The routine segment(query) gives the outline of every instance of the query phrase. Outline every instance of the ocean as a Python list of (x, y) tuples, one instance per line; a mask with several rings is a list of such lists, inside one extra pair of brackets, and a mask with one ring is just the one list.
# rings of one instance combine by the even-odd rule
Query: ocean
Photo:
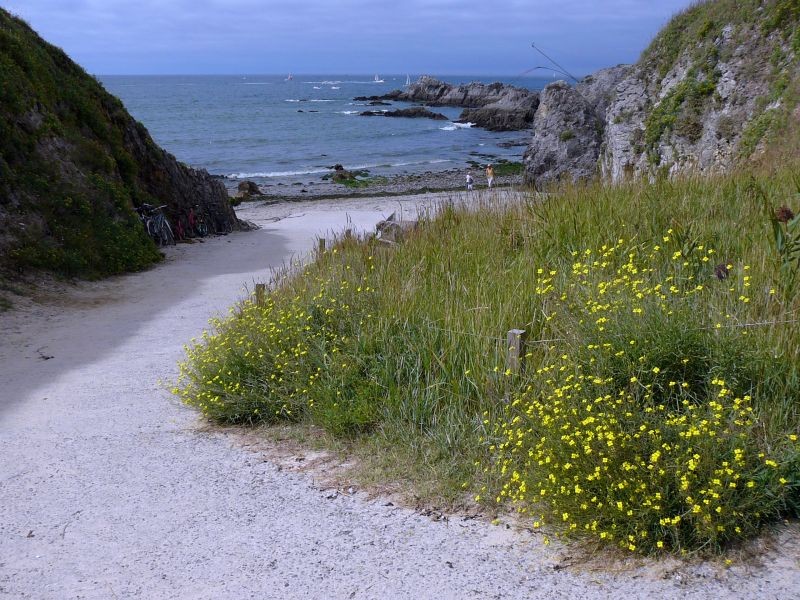
[[(384, 176), (461, 168), (470, 160), (510, 159), (519, 161), (524, 147), (507, 145), (527, 139), (524, 132), (491, 132), (454, 123), (462, 109), (445, 107), (432, 109), (445, 115), (452, 121), (357, 116), (359, 111), (389, 107), (369, 107), (353, 97), (379, 95), (404, 87), (406, 75), (384, 76), (381, 83), (368, 76), (295, 75), (290, 81), (284, 76), (103, 76), (99, 78), (107, 90), (121, 99), (130, 113), (146, 126), (157, 143), (185, 163), (234, 180), (250, 179), (259, 183), (318, 180), (336, 162), (348, 169), (368, 169), (371, 175)], [(440, 76), (447, 83), (503, 81), (523, 88), (541, 89), (549, 80), (531, 78)], [(393, 107), (403, 107), (405, 103), (393, 103)]]

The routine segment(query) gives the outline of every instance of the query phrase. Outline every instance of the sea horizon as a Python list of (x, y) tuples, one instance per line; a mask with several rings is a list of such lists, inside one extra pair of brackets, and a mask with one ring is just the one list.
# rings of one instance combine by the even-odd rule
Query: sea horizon
[[(320, 180), (335, 163), (381, 176), (446, 170), (466, 167), (470, 161), (521, 160), (525, 131), (492, 132), (457, 122), (461, 108), (441, 107), (434, 108), (449, 120), (411, 119), (386, 119), (363, 117), (358, 114), (371, 108), (354, 97), (382, 95), (404, 86), (407, 74), (380, 75), (377, 83), (374, 74), (311, 73), (307, 74), (272, 74), (212, 75), (106, 75), (99, 78), (107, 90), (119, 97), (134, 117), (146, 126), (157, 143), (189, 165), (232, 180), (250, 179), (260, 183), (308, 183)], [(439, 75), (435, 78), (457, 85), (476, 81), (484, 83), (500, 82), (530, 89), (542, 89), (552, 78), (487, 75)], [(408, 74), (412, 82), (420, 76)], [(395, 102), (396, 108), (409, 105)]]

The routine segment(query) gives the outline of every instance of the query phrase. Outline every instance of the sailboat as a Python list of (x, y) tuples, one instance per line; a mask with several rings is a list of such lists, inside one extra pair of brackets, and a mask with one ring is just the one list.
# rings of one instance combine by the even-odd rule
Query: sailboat
[(384, 83), (384, 80), (379, 77), (380, 76), (376, 74), (374, 77), (374, 83)]
[(407, 74), (405, 85), (406, 86), (410, 86), (411, 82), (410, 75)]

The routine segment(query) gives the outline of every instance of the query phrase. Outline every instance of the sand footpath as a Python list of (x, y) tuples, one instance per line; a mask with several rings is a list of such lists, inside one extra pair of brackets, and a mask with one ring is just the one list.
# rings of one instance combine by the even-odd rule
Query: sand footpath
[(333, 494), (315, 485), (312, 474), (286, 471), (255, 452), (242, 448), (237, 437), (206, 430), (195, 412), (175, 402), (162, 383), (174, 380), (184, 344), (201, 333), (212, 315), (223, 314), (257, 282), (269, 280), (274, 269), (307, 255), (317, 237), (348, 228), (367, 231), (393, 211), (413, 219), (417, 209), (451, 197), (445, 194), (402, 198), (382, 198), (280, 205), (245, 204), (237, 212), (262, 228), (168, 249), (166, 262), (146, 272), (60, 288), (0, 316), (0, 598), (66, 599), (181, 598), (191, 599), (302, 598), (800, 598), (800, 542), (796, 526), (787, 527), (771, 539), (761, 565), (750, 559), (729, 569), (710, 563), (683, 566), (674, 561), (625, 563), (606, 569), (605, 560), (574, 559), (568, 548), (542, 545), (540, 537), (457, 515), (438, 521), (380, 499), (367, 499), (361, 492)]

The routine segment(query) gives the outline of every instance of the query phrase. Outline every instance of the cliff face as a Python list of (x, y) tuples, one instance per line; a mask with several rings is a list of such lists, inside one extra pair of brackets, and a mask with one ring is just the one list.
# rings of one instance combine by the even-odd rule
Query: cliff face
[[(692, 171), (705, 172), (728, 169), (764, 151), (772, 138), (799, 129), (800, 119), (796, 110), (800, 94), (800, 3), (795, 0), (714, 0), (698, 4), (675, 17), (650, 45), (637, 64), (625, 70), (623, 77), (606, 79), (604, 92), (605, 106), (590, 94), (583, 94), (601, 118), (599, 145), (587, 143), (584, 151), (568, 157), (568, 150), (553, 141), (552, 128), (566, 128), (568, 124), (551, 117), (543, 123), (537, 112), (530, 146), (526, 154), (526, 180), (539, 186), (563, 176), (577, 179), (600, 175), (615, 182), (628, 177), (652, 176)], [(599, 125), (588, 118), (578, 137), (592, 138)], [(568, 103), (554, 109), (565, 121), (577, 107)], [(555, 170), (542, 169), (554, 152), (564, 157)], [(542, 93), (542, 104), (556, 89)]]
[(155, 246), (146, 234), (132, 209), (142, 204), (167, 205), (165, 212), (173, 224), (197, 204), (209, 218), (211, 231), (240, 228), (223, 185), (204, 172), (191, 169), (157, 146), (144, 127), (129, 115), (122, 104), (60, 50), (45, 42), (26, 24), (0, 8), (0, 270), (45, 269), (68, 275), (95, 277), (142, 268), (161, 258)]
[(527, 179), (540, 186), (565, 178), (574, 180), (592, 177), (597, 169), (597, 162), (602, 150), (605, 131), (606, 113), (613, 98), (616, 87), (629, 71), (628, 66), (619, 66), (598, 72), (573, 87), (562, 81), (548, 85), (541, 94), (540, 102), (533, 121), (534, 134), (523, 158)]

